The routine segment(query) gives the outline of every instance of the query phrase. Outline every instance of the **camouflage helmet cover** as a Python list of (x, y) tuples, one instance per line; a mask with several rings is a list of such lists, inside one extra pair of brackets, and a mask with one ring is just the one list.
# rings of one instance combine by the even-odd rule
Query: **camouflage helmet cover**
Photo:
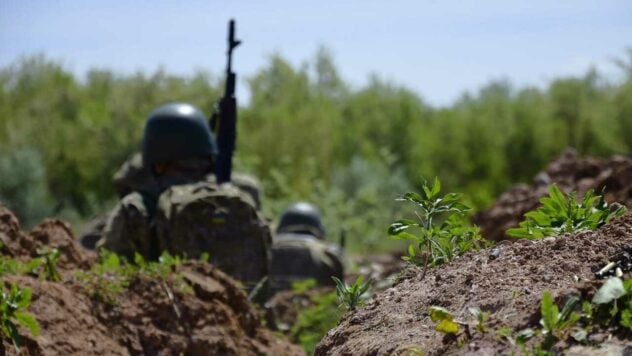
[(307, 232), (320, 239), (324, 239), (325, 233), (325, 229), (322, 223), (320, 211), (313, 205), (305, 202), (300, 202), (292, 205), (282, 214), (279, 224), (277, 228), (277, 234), (286, 233)]
[(149, 165), (162, 162), (170, 162), (188, 158), (210, 156), (214, 157), (218, 154), (218, 150), (215, 138), (206, 119), (200, 110), (193, 105), (181, 103), (171, 103), (158, 108), (150, 114), (145, 127), (142, 149), (143, 162)]

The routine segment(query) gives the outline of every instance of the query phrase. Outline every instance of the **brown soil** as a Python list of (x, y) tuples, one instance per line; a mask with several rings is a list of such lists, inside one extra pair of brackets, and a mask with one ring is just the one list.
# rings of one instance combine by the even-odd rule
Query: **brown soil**
[[(594, 278), (592, 268), (606, 263), (611, 256), (632, 245), (632, 215), (628, 214), (597, 231), (546, 239), (536, 242), (521, 240), (512, 243), (508, 241), (500, 242), (495, 248), (465, 255), (446, 265), (430, 270), (422, 281), (421, 270), (415, 267), (408, 267), (398, 284), (375, 296), (364, 308), (346, 314), (338, 327), (330, 331), (317, 348), (316, 355), (380, 355), (406, 353), (405, 351), (422, 350), (424, 355), (451, 354), (505, 354), (514, 351), (520, 354), (520, 349), (507, 342), (499, 341), (495, 332), (482, 333), (472, 332), (472, 338), (462, 337), (463, 346), (435, 330), (427, 312), (431, 306), (441, 306), (447, 309), (460, 321), (475, 322), (468, 311), (468, 307), (477, 307), (491, 315), (488, 325), (493, 331), (506, 326), (516, 332), (528, 327), (538, 328), (540, 298), (544, 291), (551, 291), (559, 306), (570, 293), (591, 293), (595, 287), (586, 289)], [(608, 347), (621, 348), (632, 343), (632, 333), (618, 335), (608, 342)], [(594, 333), (588, 339), (602, 344), (608, 335)], [(595, 353), (595, 349), (574, 348), (580, 354)], [(555, 348), (565, 349), (569, 346), (561, 342)]]
[[(173, 279), (167, 280), (137, 277), (123, 293), (118, 296), (115, 306), (96, 300), (90, 296), (76, 276), (76, 271), (88, 269), (96, 258), (76, 243), (68, 225), (58, 220), (46, 220), (27, 235), (20, 231), (17, 219), (6, 209), (0, 206), (0, 239), (3, 243), (2, 254), (24, 260), (37, 255), (37, 249), (45, 246), (58, 248), (62, 254), (59, 265), (62, 282), (53, 283), (28, 276), (10, 276), (3, 279), (2, 284), (6, 288), (12, 283), (32, 289), (33, 297), (29, 310), (37, 319), (41, 328), (41, 335), (33, 338), (25, 329), (20, 329), (24, 353), (30, 355), (111, 354), (186, 355), (303, 355), (302, 350), (263, 327), (257, 310), (249, 303), (245, 294), (231, 278), (212, 266), (198, 262), (188, 262), (179, 268), (180, 283)], [(12, 344), (3, 339), (1, 353), (15, 354)], [(186, 283), (187, 288), (182, 288), (182, 281)]]
[(497, 241), (506, 238), (505, 232), (508, 228), (517, 227), (522, 220), (525, 213), (536, 208), (539, 204), (539, 199), (548, 194), (547, 188), (549, 184), (555, 183), (563, 192), (577, 191), (581, 198), (587, 190), (593, 189), (599, 193), (605, 187), (605, 197), (608, 202), (619, 202), (632, 209), (632, 159), (619, 156), (615, 156), (609, 159), (583, 158), (578, 157), (575, 151), (569, 149), (547, 167), (545, 171), (538, 174), (531, 185), (521, 184), (515, 185), (502, 195), (491, 208), (476, 215), (473, 222), (481, 227), (481, 232), (486, 238)]

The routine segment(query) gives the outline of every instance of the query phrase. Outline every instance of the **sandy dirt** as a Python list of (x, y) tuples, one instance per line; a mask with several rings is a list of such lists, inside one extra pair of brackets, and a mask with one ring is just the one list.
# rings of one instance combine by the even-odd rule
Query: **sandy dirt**
[[(488, 327), (495, 330), (505, 327), (518, 331), (528, 327), (538, 327), (540, 298), (544, 291), (550, 291), (560, 306), (570, 294), (590, 293), (590, 287), (594, 282), (594, 269), (608, 261), (610, 257), (632, 245), (632, 215), (628, 214), (597, 231), (546, 239), (535, 242), (523, 240), (513, 242), (503, 241), (493, 248), (465, 255), (446, 265), (430, 270), (424, 280), (419, 268), (409, 266), (398, 283), (373, 298), (366, 306), (345, 315), (339, 326), (329, 332), (317, 347), (316, 355), (373, 355), (404, 354), (412, 350), (423, 350), (423, 355), (456, 354), (507, 354), (513, 351), (520, 354), (520, 350), (508, 342), (499, 341), (494, 331), (485, 334), (475, 333), (459, 346), (457, 342), (436, 331), (428, 313), (430, 306), (446, 307), (459, 321), (475, 322), (467, 308), (476, 307), (491, 314)], [(616, 335), (607, 347), (621, 347), (632, 344), (632, 335)], [(580, 349), (579, 353), (596, 353), (597, 349)], [(602, 332), (588, 338), (606, 339)], [(556, 348), (565, 349), (570, 346), (560, 343)]]

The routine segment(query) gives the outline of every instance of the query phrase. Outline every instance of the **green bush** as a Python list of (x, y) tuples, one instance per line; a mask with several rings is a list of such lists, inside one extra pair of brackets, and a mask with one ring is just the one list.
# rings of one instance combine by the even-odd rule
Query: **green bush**
[(519, 224), (519, 228), (508, 229), (507, 234), (513, 237), (535, 240), (550, 236), (557, 236), (569, 233), (594, 230), (606, 224), (616, 217), (625, 214), (626, 208), (622, 206), (609, 206), (605, 201), (603, 195), (594, 195), (592, 190), (588, 191), (583, 200), (578, 201), (574, 192), (566, 196), (556, 185), (550, 185), (549, 190), (549, 195), (540, 199), (542, 205), (535, 210), (525, 214), (525, 220)]
[(21, 341), (17, 326), (20, 325), (26, 328), (34, 337), (38, 336), (40, 331), (38, 321), (26, 310), (29, 308), (31, 300), (31, 290), (27, 288), (19, 288), (16, 284), (12, 284), (8, 293), (3, 289), (0, 295), (0, 325), (3, 337), (10, 341), (14, 346), (18, 354), (20, 354)]
[[(595, 70), (575, 77), (555, 78), (547, 88), (516, 88), (506, 81), (491, 82), (475, 92), (464, 93), (459, 100), (445, 107), (431, 107), (412, 90), (374, 75), (361, 87), (349, 85), (326, 50), (319, 49), (314, 58), (295, 66), (279, 55), (271, 56), (267, 64), (246, 80), (251, 100), (247, 103), (240, 98), (239, 135), (236, 168), (258, 175), (265, 189), (264, 206), (269, 217), (274, 217), (293, 200), (309, 200), (322, 207), (331, 238), (346, 230), (351, 250), (362, 251), (389, 248), (378, 227), (406, 214), (389, 199), (397, 192), (422, 188), (413, 182), (419, 176), (441, 176), (446, 190), (460, 190), (474, 209), (484, 208), (513, 182), (528, 181), (567, 146), (574, 144), (581, 154), (606, 155), (630, 152), (630, 94), (632, 77), (628, 74), (632, 57), (620, 61), (625, 79), (615, 83)], [(150, 73), (120, 74), (105, 70), (89, 70), (81, 80), (64, 65), (40, 55), (20, 59), (0, 69), (0, 161), (0, 198), (30, 226), (45, 215), (76, 211), (85, 219), (116, 198), (110, 178), (126, 157), (138, 149), (146, 116), (153, 108), (170, 101), (188, 101), (208, 112), (221, 93), (221, 77), (201, 72), (186, 77), (171, 75), (161, 70)]]
[[(441, 185), (436, 177), (431, 187), (425, 181), (419, 194), (412, 192), (407, 193), (397, 200), (414, 203), (417, 220), (403, 219), (393, 222), (387, 232), (394, 238), (413, 242), (408, 247), (408, 255), (403, 257), (406, 262), (424, 267), (424, 273), (427, 266), (433, 267), (450, 261), (466, 252), (480, 248), (484, 243), (477, 227), (468, 225), (465, 214), (471, 209), (460, 202), (460, 195), (452, 193), (440, 197)], [(409, 232), (416, 229), (416, 234)]]

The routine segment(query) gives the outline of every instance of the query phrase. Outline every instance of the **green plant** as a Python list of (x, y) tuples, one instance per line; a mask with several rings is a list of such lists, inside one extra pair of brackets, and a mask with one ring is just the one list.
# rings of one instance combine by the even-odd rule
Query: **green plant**
[(94, 264), (89, 272), (78, 272), (76, 276), (81, 281), (86, 292), (96, 299), (112, 305), (117, 304), (117, 296), (122, 293), (129, 284), (131, 276), (134, 272), (134, 269), (123, 264), (120, 259), (116, 254), (106, 250), (101, 250), (99, 263)]
[(607, 280), (594, 295), (591, 302), (594, 306), (591, 311), (591, 315), (594, 323), (605, 325), (618, 325), (628, 330), (632, 330), (632, 278), (624, 281), (617, 277), (612, 277)]
[(363, 303), (363, 299), (365, 294), (369, 289), (372, 281), (370, 280), (364, 282), (362, 274), (356, 278), (354, 283), (350, 286), (336, 277), (332, 277), (332, 278), (336, 284), (336, 294), (338, 298), (340, 305), (344, 305), (348, 310), (352, 310)]
[(39, 335), (40, 329), (36, 319), (31, 314), (26, 311), (30, 305), (31, 297), (31, 290), (27, 288), (19, 288), (16, 284), (12, 284), (9, 293), (5, 293), (4, 289), (0, 295), (0, 319), (3, 335), (12, 342), (18, 353), (20, 353), (20, 337), (17, 328), (17, 324), (25, 327), (35, 337)]
[(301, 295), (306, 293), (317, 286), (317, 281), (313, 278), (310, 278), (303, 280), (292, 283), (292, 292), (296, 294)]
[(542, 332), (546, 336), (547, 340), (562, 336), (562, 333), (566, 331), (580, 320), (580, 315), (573, 311), (573, 309), (579, 300), (579, 298), (573, 296), (568, 299), (561, 312), (560, 312), (551, 295), (548, 291), (545, 291), (542, 296), (540, 309), (541, 315), (540, 323), (543, 328)]
[(605, 201), (603, 195), (594, 195), (592, 190), (588, 191), (581, 202), (578, 202), (574, 192), (567, 196), (555, 185), (550, 185), (549, 190), (549, 195), (540, 199), (542, 206), (535, 210), (525, 214), (525, 219), (518, 227), (507, 230), (509, 236), (534, 240), (543, 238), (547, 236), (556, 236), (576, 232), (594, 230), (609, 222), (615, 217), (623, 215), (627, 209), (623, 206), (611, 207)]
[(470, 307), (472, 308), (468, 308), (468, 310), (476, 319), (477, 324), (475, 325), (476, 330), (482, 333), (486, 333), (487, 331), (487, 326), (486, 324), (489, 319), (490, 315), (488, 312), (484, 312), (478, 308)]
[(46, 248), (42, 249), (38, 249), (37, 252), (41, 257), (39, 258), (44, 269), (44, 273), (47, 280), (55, 282), (61, 281), (61, 276), (57, 268), (57, 264), (59, 260), (60, 256), (60, 252), (56, 249), (51, 249)]
[[(388, 232), (393, 238), (412, 241), (407, 250), (408, 255), (401, 258), (410, 263), (424, 266), (424, 272), (429, 265), (434, 266), (445, 263), (466, 252), (480, 248), (483, 242), (477, 227), (467, 225), (465, 214), (469, 211), (469, 207), (460, 202), (461, 196), (452, 192), (440, 198), (441, 183), (435, 178), (433, 185), (429, 186), (427, 182), (423, 183), (421, 194), (411, 192), (407, 193), (397, 200), (412, 202), (417, 208), (416, 215), (418, 220), (403, 219), (393, 222), (389, 228)], [(413, 234), (409, 232), (411, 228), (417, 229), (419, 233)], [(443, 222), (439, 222), (443, 217)]]
[(313, 306), (306, 308), (299, 313), (290, 334), (294, 342), (299, 343), (308, 355), (313, 354), (316, 346), (327, 332), (336, 326), (342, 315), (342, 311), (338, 306), (338, 299), (336, 293), (332, 292), (326, 294), (311, 296), (310, 300), (313, 304)]
[(432, 321), (438, 323), (435, 327), (435, 330), (445, 334), (449, 334), (453, 335), (457, 334), (460, 330), (459, 323), (455, 322), (453, 317), (451, 313), (446, 309), (441, 307), (435, 306), (430, 306), (430, 316)]

